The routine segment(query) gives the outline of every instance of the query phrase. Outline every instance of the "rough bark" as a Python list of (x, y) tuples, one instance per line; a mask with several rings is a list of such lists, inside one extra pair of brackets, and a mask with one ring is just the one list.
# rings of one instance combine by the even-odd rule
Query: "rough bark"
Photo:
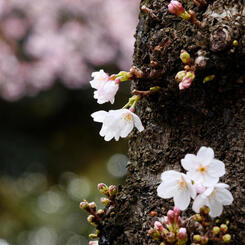
[[(152, 15), (142, 11), (139, 16), (139, 23), (137, 28), (134, 58), (134, 66), (142, 71), (143, 76), (135, 80), (132, 87), (142, 90), (147, 90), (151, 87), (157, 85), (163, 88), (162, 92), (144, 97), (137, 107), (137, 113), (143, 121), (145, 129), (141, 134), (135, 131), (131, 134), (129, 144), (129, 157), (128, 172), (126, 182), (119, 190), (117, 205), (111, 213), (104, 217), (100, 228), (100, 237), (99, 244), (118, 244), (122, 245), (131, 244), (160, 244), (147, 236), (147, 231), (152, 225), (154, 219), (148, 214), (154, 209), (161, 217), (168, 209), (173, 207), (173, 202), (161, 199), (156, 195), (156, 189), (160, 182), (160, 175), (164, 170), (171, 169), (181, 170), (180, 160), (188, 153), (196, 153), (201, 146), (211, 146), (214, 150), (217, 158), (225, 162), (226, 168), (226, 175), (220, 180), (230, 185), (234, 200), (232, 205), (226, 207), (223, 216), (231, 221), (230, 231), (233, 235), (232, 245), (245, 244), (245, 147), (244, 143), (245, 133), (245, 124), (244, 57), (245, 51), (244, 16), (244, 5), (243, 0), (226, 0), (208, 1), (208, 5), (201, 10), (190, 0), (183, 0), (182, 2), (186, 9), (191, 9), (195, 11), (199, 20), (206, 23), (206, 27), (201, 29), (195, 25), (170, 14), (167, 10), (168, 1), (152, 0), (142, 0), (141, 4), (151, 9), (157, 18)], [(193, 59), (197, 58), (201, 54), (207, 58), (206, 63), (196, 71), (196, 78), (191, 87), (183, 91), (178, 91), (178, 85), (174, 78), (176, 73), (183, 69), (179, 56), (181, 48), (187, 50)], [(202, 81), (204, 77), (215, 73), (216, 79), (203, 85)], [(232, 46), (233, 39), (239, 42), (237, 47)], [(192, 213), (191, 208), (185, 214)]]

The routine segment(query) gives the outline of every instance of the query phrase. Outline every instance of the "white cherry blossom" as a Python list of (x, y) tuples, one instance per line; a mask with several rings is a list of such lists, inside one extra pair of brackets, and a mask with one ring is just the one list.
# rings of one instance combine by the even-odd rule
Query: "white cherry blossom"
[(230, 186), (228, 185), (223, 183), (219, 183), (207, 188), (205, 192), (201, 194), (196, 197), (193, 203), (193, 210), (197, 213), (199, 212), (201, 207), (206, 206), (210, 207), (210, 211), (209, 216), (214, 217), (220, 216), (223, 210), (223, 205), (228, 205), (232, 204), (233, 200), (233, 198), (231, 192), (226, 189)]
[(139, 117), (128, 109), (121, 109), (117, 110), (110, 110), (109, 112), (103, 111), (98, 111), (90, 115), (93, 117), (94, 121), (103, 123), (100, 133), (100, 134), (106, 141), (110, 141), (111, 139), (115, 138), (116, 141), (118, 141), (120, 137), (124, 138), (128, 136), (129, 133), (133, 130), (134, 126), (140, 131), (140, 132), (144, 130), (144, 128)]
[(105, 71), (101, 70), (98, 72), (94, 72), (92, 73), (92, 77), (94, 78), (91, 82), (90, 80), (91, 87), (97, 89), (94, 93), (94, 98), (98, 100), (96, 101), (100, 104), (106, 103), (107, 102), (111, 102), (111, 104), (113, 104), (115, 99), (115, 96), (119, 88), (119, 84), (117, 79), (115, 80), (110, 79), (109, 75), (104, 72)]
[(190, 178), (186, 175), (182, 173), (173, 170), (169, 170), (162, 173), (161, 177), (162, 183), (158, 186), (157, 190), (158, 196), (163, 198), (166, 199), (174, 197), (174, 204), (181, 210), (185, 210), (189, 205), (191, 198), (195, 199), (196, 195), (196, 192), (194, 186), (193, 186)]
[(204, 186), (208, 187), (214, 185), (219, 181), (219, 177), (223, 176), (225, 173), (225, 166), (223, 162), (218, 160), (214, 158), (214, 151), (209, 147), (204, 147), (204, 146), (199, 149), (197, 155), (191, 154), (187, 154), (184, 159), (181, 160), (181, 163), (184, 169), (187, 170), (187, 175), (196, 183), (200, 183)]

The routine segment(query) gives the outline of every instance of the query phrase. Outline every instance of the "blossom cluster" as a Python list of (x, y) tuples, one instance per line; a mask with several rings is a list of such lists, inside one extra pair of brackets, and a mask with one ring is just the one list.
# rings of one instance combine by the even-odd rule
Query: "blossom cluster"
[(214, 158), (214, 152), (212, 148), (202, 146), (196, 155), (192, 154), (187, 154), (184, 159), (181, 160), (181, 165), (187, 172), (186, 174), (172, 170), (166, 171), (162, 173), (161, 178), (162, 182), (157, 189), (158, 196), (167, 199), (173, 197), (175, 205), (184, 211), (189, 205), (192, 198), (194, 201), (192, 207), (193, 210), (198, 213), (201, 207), (206, 206), (210, 208), (209, 216), (214, 217), (220, 216), (223, 210), (223, 205), (230, 205), (233, 201), (232, 195), (228, 189), (229, 185), (222, 183), (218, 183), (220, 177), (222, 177), (225, 173), (225, 166), (223, 162)]
[[(131, 132), (135, 126), (140, 132), (144, 130), (144, 128), (140, 119), (134, 112), (136, 103), (140, 100), (140, 96), (134, 96), (130, 98), (128, 103), (121, 109), (115, 110), (111, 110), (108, 112), (102, 110), (92, 113), (91, 115), (94, 121), (102, 123), (102, 127), (100, 133), (101, 136), (104, 137), (105, 141), (109, 141), (114, 138), (117, 142), (120, 137), (123, 138), (127, 137), (130, 132)], [(110, 76), (102, 70), (98, 72), (92, 72), (93, 81), (90, 81), (91, 87), (95, 89), (94, 93), (94, 97), (100, 105), (109, 101), (113, 105), (115, 98), (115, 96), (119, 88), (120, 83), (131, 79), (131, 73), (122, 71), (117, 74)]]
[(56, 1), (44, 0), (40, 1), (36, 0), (0, 0), (0, 18), (1, 22), (0, 31), (1, 38), (0, 47), (0, 96), (8, 100), (16, 100), (25, 95), (34, 95), (39, 91), (47, 89), (53, 85), (58, 78), (63, 84), (70, 88), (80, 88), (87, 84), (91, 67), (100, 66), (114, 63), (122, 69), (128, 69), (133, 51), (133, 44), (134, 40), (133, 35), (137, 20), (137, 7), (140, 0), (108, 0), (104, 1), (98, 0), (60, 0)]

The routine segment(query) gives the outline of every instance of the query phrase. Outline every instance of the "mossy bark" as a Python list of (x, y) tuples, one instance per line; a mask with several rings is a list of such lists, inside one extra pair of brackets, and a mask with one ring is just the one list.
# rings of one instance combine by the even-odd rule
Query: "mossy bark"
[[(160, 174), (165, 170), (172, 169), (181, 170), (180, 160), (188, 153), (196, 153), (201, 146), (208, 146), (214, 148), (215, 156), (226, 164), (226, 175), (220, 180), (231, 186), (230, 190), (234, 198), (233, 204), (226, 207), (222, 215), (230, 220), (230, 232), (233, 236), (232, 245), (245, 244), (245, 112), (244, 67), (245, 46), (244, 17), (244, 5), (243, 0), (227, 0), (207, 1), (208, 5), (201, 10), (190, 0), (182, 0), (184, 7), (195, 11), (199, 20), (206, 25), (202, 29), (194, 24), (169, 13), (166, 7), (169, 1), (151, 0), (142, 0), (141, 4), (152, 10), (157, 18), (149, 13), (141, 11), (137, 28), (134, 58), (134, 66), (142, 71), (139, 77), (133, 82), (132, 89), (146, 90), (155, 85), (162, 87), (163, 91), (153, 95), (145, 96), (139, 104), (136, 112), (142, 120), (145, 129), (141, 134), (135, 130), (131, 135), (129, 142), (129, 155), (130, 159), (126, 182), (119, 190), (117, 205), (112, 212), (104, 217), (100, 228), (100, 237), (99, 244), (135, 245), (140, 244), (160, 244), (147, 236), (147, 231), (152, 225), (154, 219), (148, 214), (153, 210), (157, 211), (159, 216), (165, 214), (168, 209), (173, 207), (173, 201), (161, 199), (156, 195), (156, 189), (160, 182)], [(204, 56), (203, 61), (196, 70), (196, 78), (189, 89), (179, 91), (177, 83), (174, 78), (176, 73), (184, 68), (179, 57), (181, 49), (186, 49), (194, 60), (199, 56)], [(202, 83), (204, 76), (215, 74), (215, 80), (206, 83)], [(232, 44), (234, 40), (238, 40), (238, 47)], [(185, 215), (192, 213), (191, 206)]]

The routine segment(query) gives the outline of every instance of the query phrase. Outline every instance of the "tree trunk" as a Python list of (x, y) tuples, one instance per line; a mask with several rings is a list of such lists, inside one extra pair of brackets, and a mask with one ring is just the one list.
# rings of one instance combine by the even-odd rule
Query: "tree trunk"
[[(147, 232), (152, 225), (154, 218), (149, 215), (152, 210), (157, 211), (159, 218), (166, 214), (167, 210), (173, 207), (172, 199), (166, 200), (158, 197), (156, 191), (157, 187), (160, 183), (160, 175), (163, 171), (172, 169), (181, 171), (180, 160), (188, 153), (196, 154), (197, 150), (202, 146), (208, 146), (214, 148), (215, 156), (226, 164), (226, 174), (221, 180), (229, 185), (234, 198), (232, 206), (226, 206), (222, 217), (230, 219), (230, 232), (233, 236), (231, 244), (240, 245), (245, 243), (245, 166), (245, 147), (244, 143), (245, 135), (245, 121), (244, 60), (245, 48), (244, 19), (244, 5), (243, 0), (226, 0), (208, 1), (207, 5), (200, 9), (190, 0), (182, 0), (185, 9), (196, 11), (197, 19), (206, 24), (203, 29), (168, 12), (167, 7), (169, 1), (151, 0), (141, 0), (141, 7), (144, 5), (153, 11), (141, 11), (137, 28), (134, 58), (134, 66), (139, 69), (131, 89), (147, 90), (151, 87), (158, 86), (164, 88), (161, 92), (144, 97), (137, 106), (137, 113), (142, 120), (145, 129), (141, 134), (135, 130), (131, 135), (129, 142), (129, 157), (128, 172), (126, 182), (123, 187), (119, 187), (119, 193), (117, 199), (117, 205), (112, 212), (104, 217), (102, 223), (99, 227), (100, 231), (99, 244), (135, 245), (140, 244), (161, 244), (148, 236)], [(179, 58), (179, 54), (183, 48), (190, 53), (193, 60), (200, 56), (205, 56), (204, 63), (201, 63), (196, 71), (196, 78), (190, 88), (180, 91), (174, 77), (184, 66)], [(215, 79), (204, 84), (203, 77), (215, 74)], [(193, 213), (190, 206), (185, 215)], [(234, 40), (238, 40), (238, 46), (233, 45)]]

